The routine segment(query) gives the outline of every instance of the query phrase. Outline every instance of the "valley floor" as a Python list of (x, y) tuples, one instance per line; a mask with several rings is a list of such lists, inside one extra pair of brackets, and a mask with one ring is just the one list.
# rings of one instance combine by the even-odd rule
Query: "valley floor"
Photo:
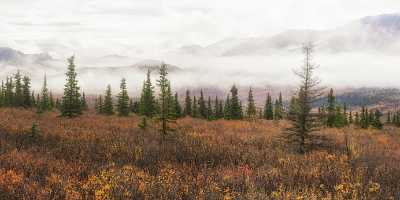
[[(328, 147), (302, 155), (293, 152), (289, 146), (281, 141), (279, 136), (288, 124), (284, 121), (208, 121), (186, 118), (177, 121), (174, 133), (164, 136), (159, 133), (156, 123), (151, 122), (147, 130), (138, 129), (139, 118), (135, 116), (124, 118), (114, 116), (108, 117), (88, 113), (76, 119), (59, 118), (57, 113), (46, 113), (39, 116), (33, 111), (18, 109), (0, 109), (0, 199), (308, 199), (400, 199), (400, 128), (386, 127), (382, 130), (362, 130), (353, 128), (335, 129), (324, 129), (320, 132), (331, 140)], [(31, 129), (33, 122), (37, 122), (37, 134), (32, 134)]]

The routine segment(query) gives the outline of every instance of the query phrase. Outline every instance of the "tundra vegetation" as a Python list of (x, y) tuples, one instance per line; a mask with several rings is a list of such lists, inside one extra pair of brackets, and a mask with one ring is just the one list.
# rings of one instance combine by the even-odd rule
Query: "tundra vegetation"
[[(141, 94), (138, 98), (129, 96), (126, 80), (122, 79), (119, 93), (113, 97), (111, 85), (107, 86), (104, 95), (98, 95), (93, 102), (87, 102), (87, 95), (80, 89), (73, 56), (68, 61), (65, 89), (62, 96), (56, 97), (47, 86), (45, 75), (42, 90), (36, 93), (30, 89), (30, 78), (17, 73), (3, 81), (0, 90), (0, 199), (307, 199), (397, 199), (400, 195), (400, 113), (390, 111), (385, 118), (379, 110), (364, 107), (353, 109), (336, 102), (334, 90), (329, 90), (326, 94), (315, 73), (316, 66), (312, 61), (313, 45), (305, 45), (303, 49), (305, 60), (297, 72), (300, 81), (299, 86), (291, 99), (285, 103), (281, 95), (275, 98), (267, 94), (264, 106), (260, 107), (254, 103), (253, 91), (250, 87), (246, 103), (240, 100), (237, 87), (233, 85), (225, 98), (206, 96), (203, 89), (197, 97), (189, 89), (181, 100), (169, 79), (167, 65), (160, 65), (158, 81), (153, 85), (150, 70), (146, 75)], [(314, 103), (326, 96), (326, 103), (316, 107)]]

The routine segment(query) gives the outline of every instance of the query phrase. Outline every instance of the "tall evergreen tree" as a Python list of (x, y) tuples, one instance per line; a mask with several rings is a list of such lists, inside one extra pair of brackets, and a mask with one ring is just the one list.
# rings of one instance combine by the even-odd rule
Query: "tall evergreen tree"
[(212, 106), (211, 98), (209, 95), (207, 103), (207, 119), (210, 120), (214, 120), (215, 118), (215, 117)]
[(69, 118), (77, 116), (81, 114), (82, 114), (82, 108), (80, 100), (80, 93), (79, 91), (80, 89), (78, 85), (77, 74), (75, 67), (74, 60), (74, 56), (73, 56), (68, 59), (68, 67), (66, 75), (66, 82), (64, 90), (64, 94), (62, 98), (61, 107), (61, 115), (64, 117), (69, 117)]
[(159, 87), (159, 102), (160, 108), (159, 115), (159, 119), (161, 123), (161, 131), (163, 135), (165, 135), (172, 130), (169, 124), (173, 121), (174, 117), (171, 112), (170, 100), (172, 95), (170, 94), (171, 92), (170, 87), (170, 83), (167, 77), (168, 74), (167, 69), (167, 65), (163, 63), (160, 68), (160, 75), (158, 81), (157, 79), (157, 84)]
[(23, 94), (23, 90), (22, 77), (19, 70), (18, 71), (14, 76), (15, 84), (15, 93), (13, 101), (13, 105), (19, 107), (23, 106), (24, 98)]
[(85, 92), (82, 92), (82, 96), (81, 101), (82, 110), (86, 111), (87, 109), (88, 111), (88, 105), (86, 97)]
[(334, 127), (336, 122), (336, 103), (336, 99), (334, 95), (333, 89), (331, 88), (327, 98), (327, 126), (330, 127)]
[(247, 117), (251, 119), (255, 119), (257, 114), (255, 103), (254, 99), (253, 94), (252, 88), (250, 86), (248, 97), (248, 102), (247, 109), (246, 114), (247, 112)]
[(129, 104), (130, 110), (131, 112), (137, 114), (141, 113), (140, 112), (140, 102), (138, 101), (133, 101), (131, 98), (130, 102), (130, 106)]
[(147, 72), (147, 77), (143, 84), (143, 87), (140, 99), (140, 105), (139, 110), (141, 115), (143, 115), (147, 117), (153, 117), (156, 112), (156, 103), (154, 95), (154, 88), (151, 81), (151, 73), (149, 69)]
[(32, 105), (31, 90), (31, 81), (29, 77), (28, 76), (24, 76), (23, 81), (23, 99), (23, 103), (24, 107), (28, 108), (34, 106)]
[(175, 93), (174, 100), (174, 109), (175, 117), (178, 118), (182, 117), (182, 108), (179, 102), (178, 93)]
[(198, 101), (199, 105), (199, 111), (200, 115), (203, 119), (207, 119), (207, 111), (206, 102), (204, 98), (203, 90), (201, 89), (200, 93), (200, 97)]
[(355, 125), (359, 126), (360, 124), (360, 117), (358, 112), (355, 113), (355, 117), (354, 121)]
[(287, 119), (291, 122), (291, 126), (285, 131), (285, 137), (289, 143), (295, 145), (295, 146), (299, 153), (305, 153), (311, 147), (315, 145), (315, 141), (316, 137), (313, 132), (317, 131), (320, 124), (318, 120), (318, 114), (311, 111), (312, 109), (312, 104), (316, 102), (320, 98), (321, 94), (321, 90), (319, 87), (319, 80), (314, 75), (316, 66), (312, 62), (312, 57), (313, 47), (312, 43), (307, 45), (304, 45), (303, 50), (305, 57), (303, 66), (296, 73), (301, 80), (301, 83), (297, 92), (293, 107)]
[(190, 95), (190, 91), (188, 90), (186, 90), (185, 104), (184, 109), (184, 116), (192, 116), (192, 100)]
[(223, 108), (222, 101), (219, 100), (217, 95), (216, 97), (215, 95), (214, 106), (215, 119), (220, 119), (224, 117)]
[(353, 124), (354, 123), (353, 114), (351, 110), (349, 113), (349, 120), (348, 118), (349, 124)]
[(45, 74), (43, 84), (40, 96), (40, 100), (38, 104), (37, 110), (39, 113), (51, 110), (51, 107), (49, 93), (47, 86), (47, 79)]
[(55, 107), (57, 110), (61, 110), (61, 103), (59, 98), (56, 98)]
[(373, 112), (372, 126), (377, 129), (382, 129), (383, 127), (383, 125), (380, 119), (382, 117), (382, 113), (378, 110), (375, 110), (374, 114)]
[(237, 120), (243, 119), (242, 118), (242, 109), (241, 104), (239, 100), (238, 94), (238, 90), (235, 85), (233, 85), (230, 91), (231, 92), (230, 109), (230, 119)]
[(195, 118), (199, 117), (198, 104), (196, 97), (195, 95), (193, 98), (192, 114), (192, 117)]
[(170, 82), (168, 79), (167, 90), (167, 104), (169, 115), (175, 119), (176, 119), (177, 115), (176, 117), (176, 109), (174, 105), (175, 105), (174, 97), (172, 93), (171, 84), (170, 86)]
[(392, 115), (390, 111), (388, 111), (387, 116), (386, 123), (391, 123), (392, 122), (391, 117), (392, 119)]
[(363, 106), (362, 109), (361, 115), (360, 118), (360, 127), (364, 129), (367, 129), (370, 125), (370, 115), (368, 110), (369, 109)]
[(7, 77), (6, 84), (6, 86), (4, 96), (4, 105), (7, 106), (13, 106), (14, 98), (14, 87), (13, 78), (11, 77)]
[(128, 116), (129, 114), (129, 98), (127, 89), (126, 80), (124, 77), (121, 81), (120, 88), (120, 92), (118, 96), (118, 102), (117, 107), (118, 115), (121, 116)]
[(232, 114), (231, 108), (231, 104), (230, 95), (228, 95), (225, 101), (224, 108), (224, 119), (230, 120), (231, 118), (231, 112)]
[(284, 110), (283, 105), (282, 95), (280, 92), (279, 97), (276, 101), (274, 107), (274, 118), (275, 120), (279, 120), (283, 119)]
[(101, 113), (108, 115), (113, 115), (114, 113), (114, 109), (113, 100), (112, 96), (111, 85), (108, 85), (106, 90), (104, 99), (103, 110), (102, 108), (103, 112)]
[(36, 100), (35, 93), (33, 90), (31, 93), (31, 100), (32, 106), (37, 106), (37, 101)]
[(97, 113), (100, 114), (104, 114), (104, 103), (102, 95), (101, 95), (97, 98), (95, 108)]
[(52, 92), (49, 92), (49, 96), (50, 110), (51, 110), (55, 107), (55, 103), (54, 98)]
[(272, 99), (269, 93), (268, 92), (267, 97), (264, 108), (264, 118), (268, 120), (270, 120), (274, 119), (273, 107), (272, 103)]
[(4, 105), (4, 101), (5, 97), (4, 92), (5, 94), (5, 88), (4, 81), (2, 81), (0, 89), (0, 107), (3, 107)]

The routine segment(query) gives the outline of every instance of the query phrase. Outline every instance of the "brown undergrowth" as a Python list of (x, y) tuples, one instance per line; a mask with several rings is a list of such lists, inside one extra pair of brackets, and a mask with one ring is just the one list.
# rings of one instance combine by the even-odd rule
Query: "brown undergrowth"
[[(187, 118), (179, 120), (175, 126), (175, 133), (165, 136), (158, 133), (154, 121), (145, 131), (138, 128), (139, 118), (135, 116), (125, 118), (100, 116), (89, 113), (74, 119), (59, 118), (57, 113), (46, 113), (39, 116), (34, 111), (14, 109), (0, 109), (0, 199), (398, 199), (400, 194), (400, 129), (390, 127), (383, 130), (362, 130), (353, 128), (337, 129), (325, 129), (320, 132), (331, 139), (331, 144), (326, 149), (316, 150), (303, 155), (294, 153), (289, 145), (280, 142), (279, 137), (287, 123), (270, 121), (209, 121)], [(38, 124), (38, 134), (32, 137), (31, 130), (33, 121)]]

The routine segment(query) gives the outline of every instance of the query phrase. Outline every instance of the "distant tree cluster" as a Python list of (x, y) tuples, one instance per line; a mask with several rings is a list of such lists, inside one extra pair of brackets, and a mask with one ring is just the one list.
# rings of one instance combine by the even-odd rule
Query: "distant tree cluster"
[(19, 70), (15, 75), (7, 77), (5, 82), (2, 81), (0, 89), (0, 107), (11, 107), (32, 108), (36, 108), (38, 113), (49, 111), (56, 107), (56, 103), (51, 92), (47, 89), (47, 80), (45, 75), (41, 92), (37, 94), (31, 89), (31, 80), (29, 76), (22, 76)]
[(387, 116), (386, 123), (392, 125), (396, 125), (394, 126), (400, 127), (400, 111), (390, 112), (390, 110), (387, 114)]
[(22, 107), (27, 108), (34, 107), (36, 104), (35, 94), (31, 90), (31, 79), (27, 76), (22, 77), (21, 73), (19, 71), (13, 76), (7, 77), (5, 82), (2, 80), (0, 91), (0, 107)]
[(334, 95), (333, 89), (331, 89), (327, 97), (327, 102), (323, 106), (319, 107), (318, 111), (321, 120), (325, 127), (334, 128), (341, 128), (352, 124), (361, 128), (365, 129), (370, 127), (378, 129), (382, 129), (383, 125), (381, 121), (382, 114), (379, 110), (369, 111), (367, 107), (362, 107), (360, 112), (351, 112), (353, 111), (348, 112), (346, 104), (341, 105), (337, 104), (336, 99)]

